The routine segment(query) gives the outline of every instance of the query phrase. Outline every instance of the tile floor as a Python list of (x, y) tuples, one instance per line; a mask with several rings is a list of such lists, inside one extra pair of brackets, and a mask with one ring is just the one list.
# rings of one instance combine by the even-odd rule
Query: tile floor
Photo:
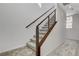
[[(77, 40), (65, 40), (65, 42), (61, 45), (58, 47), (47, 56), (79, 56), (79, 41)], [(0, 56), (35, 56), (35, 52), (29, 48), (25, 46), (26, 47), (24, 47), (10, 51), (0, 54)]]
[(55, 51), (53, 51), (47, 56), (79, 56), (79, 41), (77, 40), (65, 40), (65, 42), (54, 50)]
[(26, 47), (22, 47), (11, 51), (5, 52), (0, 54), (0, 56), (35, 56), (35, 52), (29, 48), (25, 46)]

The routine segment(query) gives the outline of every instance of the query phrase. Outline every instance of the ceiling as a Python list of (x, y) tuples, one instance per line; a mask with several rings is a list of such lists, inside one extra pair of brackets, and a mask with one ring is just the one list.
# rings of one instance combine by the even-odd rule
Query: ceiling
[(79, 3), (63, 3), (63, 7), (67, 14), (67, 16), (77, 14), (79, 14)]

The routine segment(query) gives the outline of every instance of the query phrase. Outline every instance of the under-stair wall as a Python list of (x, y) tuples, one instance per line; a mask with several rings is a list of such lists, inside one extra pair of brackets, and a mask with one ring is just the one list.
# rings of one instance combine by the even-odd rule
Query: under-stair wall
[(41, 48), (41, 55), (44, 56), (42, 55), (47, 55), (53, 51), (55, 51), (53, 50), (57, 48), (55, 47), (57, 47), (64, 42), (65, 36), (64, 38), (65, 34), (65, 25), (66, 15), (64, 11), (58, 3), (56, 11), (56, 17), (57, 23), (53, 29), (52, 30), (50, 34), (49, 35)]

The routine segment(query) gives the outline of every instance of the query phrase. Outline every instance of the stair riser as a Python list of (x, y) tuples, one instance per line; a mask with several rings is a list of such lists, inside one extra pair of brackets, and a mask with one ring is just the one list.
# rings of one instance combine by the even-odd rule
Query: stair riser
[(31, 44), (27, 43), (27, 47), (30, 48), (34, 51), (36, 51), (36, 47), (32, 46)]
[(45, 35), (45, 33), (39, 33), (39, 35)]
[(31, 41), (36, 43), (36, 40), (31, 39)]
[(47, 32), (49, 30), (47, 29), (40, 29), (40, 31), (44, 31)]
[[(36, 43), (36, 37), (33, 38), (35, 39), (31, 39), (31, 41)], [(40, 41), (40, 40), (44, 37), (39, 37), (39, 43)]]
[(48, 27), (41, 27), (44, 29), (48, 29)]

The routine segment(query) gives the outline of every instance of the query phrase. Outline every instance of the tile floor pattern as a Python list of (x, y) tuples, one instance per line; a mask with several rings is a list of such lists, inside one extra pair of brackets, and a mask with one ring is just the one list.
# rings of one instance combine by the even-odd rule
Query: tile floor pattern
[(65, 40), (65, 42), (54, 50), (54, 51), (49, 54), (49, 56), (79, 56), (79, 41), (77, 40)]
[(35, 56), (35, 52), (29, 48), (25, 46), (26, 47), (22, 47), (11, 51), (5, 52), (0, 54), (0, 56)]
[[(79, 56), (79, 41), (77, 40), (65, 40), (65, 42), (54, 50), (54, 51), (49, 54), (48, 56)], [(10, 51), (3, 53), (0, 54), (0, 56), (35, 56), (35, 52), (29, 48), (25, 46), (26, 47), (23, 47)]]

